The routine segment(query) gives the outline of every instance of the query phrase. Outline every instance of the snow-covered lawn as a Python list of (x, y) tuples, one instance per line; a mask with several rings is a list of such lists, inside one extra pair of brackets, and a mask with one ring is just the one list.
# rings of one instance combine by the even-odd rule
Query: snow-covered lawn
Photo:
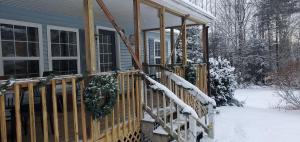
[(274, 89), (271, 88), (253, 87), (250, 89), (240, 89), (235, 91), (235, 97), (241, 101), (245, 101), (245, 107), (242, 108), (238, 107), (231, 107), (229, 106), (217, 108), (221, 113), (216, 115), (215, 132), (215, 141), (218, 142), (300, 142), (300, 111), (288, 111), (280, 110), (273, 108), (280, 103), (280, 98), (275, 95), (276, 93)]

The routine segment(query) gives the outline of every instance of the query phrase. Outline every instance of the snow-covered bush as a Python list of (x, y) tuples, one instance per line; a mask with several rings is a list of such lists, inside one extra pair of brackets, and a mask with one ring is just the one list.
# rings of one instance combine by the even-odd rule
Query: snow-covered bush
[(272, 82), (278, 89), (278, 93), (277, 93), (284, 101), (287, 105), (285, 108), (290, 109), (300, 109), (300, 62), (295, 61), (291, 61), (285, 66), (272, 75)]
[(229, 61), (226, 59), (219, 57), (217, 58), (211, 58), (209, 59), (210, 65), (210, 80), (211, 94), (215, 100), (218, 106), (222, 105), (226, 105), (232, 103), (233, 101), (233, 92), (237, 84), (236, 80), (236, 76), (234, 72), (235, 68), (231, 66)]

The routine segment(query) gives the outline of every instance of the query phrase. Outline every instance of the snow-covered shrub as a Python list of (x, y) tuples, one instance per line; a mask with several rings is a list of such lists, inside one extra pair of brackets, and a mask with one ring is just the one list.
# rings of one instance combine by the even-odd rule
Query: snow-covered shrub
[(277, 93), (284, 101), (287, 105), (286, 108), (291, 109), (300, 109), (300, 62), (292, 61), (288, 63), (289, 64), (282, 68), (276, 73), (275, 72), (272, 76), (273, 82), (272, 82), (278, 89), (278, 93)]
[(235, 88), (237, 84), (236, 80), (236, 76), (234, 72), (235, 68), (231, 66), (229, 61), (226, 59), (219, 57), (217, 58), (211, 58), (209, 59), (210, 65), (210, 80), (211, 94), (215, 100), (218, 106), (222, 105), (226, 105), (232, 103), (233, 101), (233, 93)]
[(300, 92), (299, 90), (295, 90), (291, 88), (287, 87), (285, 87), (281, 86), (279, 89), (277, 94), (281, 97), (286, 104), (287, 105), (283, 107), (286, 109), (295, 109), (299, 110), (300, 108)]

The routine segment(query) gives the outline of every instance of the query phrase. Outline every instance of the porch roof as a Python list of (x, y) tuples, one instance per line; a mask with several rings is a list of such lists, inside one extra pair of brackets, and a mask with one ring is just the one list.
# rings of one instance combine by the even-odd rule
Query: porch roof
[[(33, 11), (33, 12), (42, 13), (46, 15), (50, 15), (67, 16), (78, 19), (78, 20), (83, 26), (84, 22), (83, 0), (6, 0), (4, 1), (0, 1), (0, 13), (1, 11), (1, 7), (9, 7)], [(133, 4), (132, 0), (103, 0), (115, 18), (118, 24), (122, 27), (127, 31), (132, 32), (134, 27), (133, 26)], [(159, 27), (159, 23), (158, 10), (143, 3), (141, 5), (141, 29), (148, 29), (155, 28)], [(171, 11), (176, 11), (182, 14), (189, 14), (191, 17), (191, 19), (196, 19), (206, 22), (210, 19), (206, 18), (200, 19), (202, 15), (193, 10), (187, 11), (187, 7), (181, 6), (177, 3), (178, 7), (177, 7), (175, 1), (172, 5), (168, 5), (171, 7), (166, 7)], [(96, 25), (99, 25), (108, 27), (112, 27), (111, 25), (98, 5), (95, 0), (94, 3), (94, 14)], [(181, 18), (177, 16), (170, 13), (166, 13), (165, 17), (165, 21), (166, 27), (177, 26), (181, 24)], [(167, 6), (165, 5), (171, 2), (162, 1), (161, 5)], [(195, 24), (191, 20), (187, 20), (187, 24)], [(187, 13), (181, 13), (185, 11)], [(203, 14), (202, 17), (206, 17)]]

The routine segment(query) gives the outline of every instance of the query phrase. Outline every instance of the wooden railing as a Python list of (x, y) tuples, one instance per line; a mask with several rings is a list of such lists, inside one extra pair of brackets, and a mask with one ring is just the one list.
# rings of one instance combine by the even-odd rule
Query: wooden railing
[(113, 141), (130, 141), (135, 140), (139, 141), (140, 137), (140, 120), (142, 111), (141, 106), (141, 93), (142, 83), (137, 71), (131, 71), (127, 72), (122, 72), (118, 73), (118, 91), (117, 100), (111, 114), (104, 117), (99, 120), (95, 120), (85, 109), (83, 94), (85, 81), (78, 79), (79, 75), (58, 76), (52, 79), (49, 83), (44, 86), (38, 86), (40, 78), (32, 79), (17, 80), (12, 88), (4, 96), (0, 96), (0, 126), (1, 142), (14, 141), (39, 141), (50, 142), (69, 141), (104, 141), (108, 142)]
[(177, 96), (170, 90), (165, 86), (147, 76), (145, 78), (147, 85), (144, 85), (148, 91), (144, 95), (144, 108), (147, 113), (159, 123), (159, 127), (155, 129), (162, 129), (172, 136), (172, 138), (180, 142), (195, 142), (197, 138), (197, 135), (199, 135), (203, 129), (208, 132), (208, 129), (202, 122), (199, 118), (194, 110), (190, 106), (186, 104)]
[[(160, 80), (162, 76), (162, 71), (167, 70), (171, 70), (176, 74), (184, 78), (185, 78), (185, 67), (184, 67), (181, 65), (168, 65), (168, 67), (163, 67), (160, 65), (146, 65), (148, 66), (144, 66), (145, 71), (148, 75), (156, 80), (160, 81)], [(196, 74), (196, 81), (194, 85), (198, 87), (200, 90), (206, 94), (208, 94), (207, 87), (207, 68), (206, 64), (193, 64), (194, 68), (195, 66)]]

